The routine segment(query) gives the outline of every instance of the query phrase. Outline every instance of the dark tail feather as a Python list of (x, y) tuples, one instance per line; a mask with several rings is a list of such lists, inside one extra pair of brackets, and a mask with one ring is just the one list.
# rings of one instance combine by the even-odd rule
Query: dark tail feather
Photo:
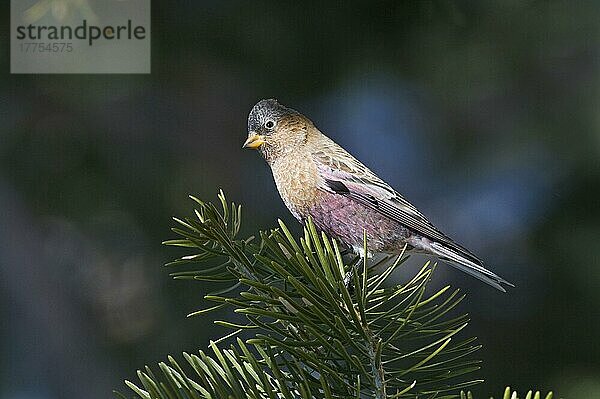
[(505, 288), (500, 284), (504, 284), (513, 287), (514, 285), (487, 269), (481, 265), (453, 250), (436, 243), (431, 243), (428, 249), (437, 255), (443, 260), (447, 262), (452, 266), (478, 279), (503, 292), (506, 292)]

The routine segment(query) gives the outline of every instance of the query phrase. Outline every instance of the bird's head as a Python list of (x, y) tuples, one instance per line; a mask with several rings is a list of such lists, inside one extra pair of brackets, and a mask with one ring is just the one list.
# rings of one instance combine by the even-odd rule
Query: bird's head
[(306, 143), (309, 129), (312, 124), (308, 119), (298, 112), (292, 109), (279, 104), (276, 99), (266, 99), (258, 102), (252, 109), (248, 118), (248, 137), (242, 148), (256, 149), (260, 151), (266, 159), (270, 162), (282, 155), (297, 151)]

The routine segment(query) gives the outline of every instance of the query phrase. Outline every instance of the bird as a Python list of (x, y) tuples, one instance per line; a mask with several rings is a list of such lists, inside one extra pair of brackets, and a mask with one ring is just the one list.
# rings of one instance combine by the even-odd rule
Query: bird
[[(363, 257), (376, 253), (399, 254), (406, 250), (433, 256), (505, 293), (505, 286), (515, 286), (486, 268), (482, 260), (435, 227), (422, 213), (399, 193), (362, 163), (318, 129), (311, 120), (299, 112), (283, 105), (274, 99), (263, 99), (254, 105), (248, 116), (248, 136), (242, 147), (259, 151), (270, 167), (278, 191), (284, 203), (294, 217), (302, 223), (312, 220), (316, 228), (337, 240)], [(365, 235), (369, 254), (363, 253)]]

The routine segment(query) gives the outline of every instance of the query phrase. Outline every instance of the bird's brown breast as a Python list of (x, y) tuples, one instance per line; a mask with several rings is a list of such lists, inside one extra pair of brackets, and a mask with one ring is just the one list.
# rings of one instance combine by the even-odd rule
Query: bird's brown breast
[(304, 220), (308, 215), (308, 211), (318, 199), (319, 194), (318, 190), (319, 176), (317, 172), (317, 168), (309, 152), (298, 152), (279, 158), (270, 164), (275, 182), (281, 197), (287, 207), (298, 220)]

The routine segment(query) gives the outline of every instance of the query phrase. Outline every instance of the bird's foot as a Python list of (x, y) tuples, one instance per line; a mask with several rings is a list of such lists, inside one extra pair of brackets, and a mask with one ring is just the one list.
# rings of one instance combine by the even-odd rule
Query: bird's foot
[(357, 268), (358, 267), (354, 266), (346, 273), (343, 280), (344, 284), (350, 295), (353, 295), (355, 291), (354, 276), (356, 272), (357, 274)]
[(352, 284), (354, 269), (353, 267), (351, 270), (346, 273), (343, 281), (346, 288), (350, 290), (351, 286), (353, 286)]

